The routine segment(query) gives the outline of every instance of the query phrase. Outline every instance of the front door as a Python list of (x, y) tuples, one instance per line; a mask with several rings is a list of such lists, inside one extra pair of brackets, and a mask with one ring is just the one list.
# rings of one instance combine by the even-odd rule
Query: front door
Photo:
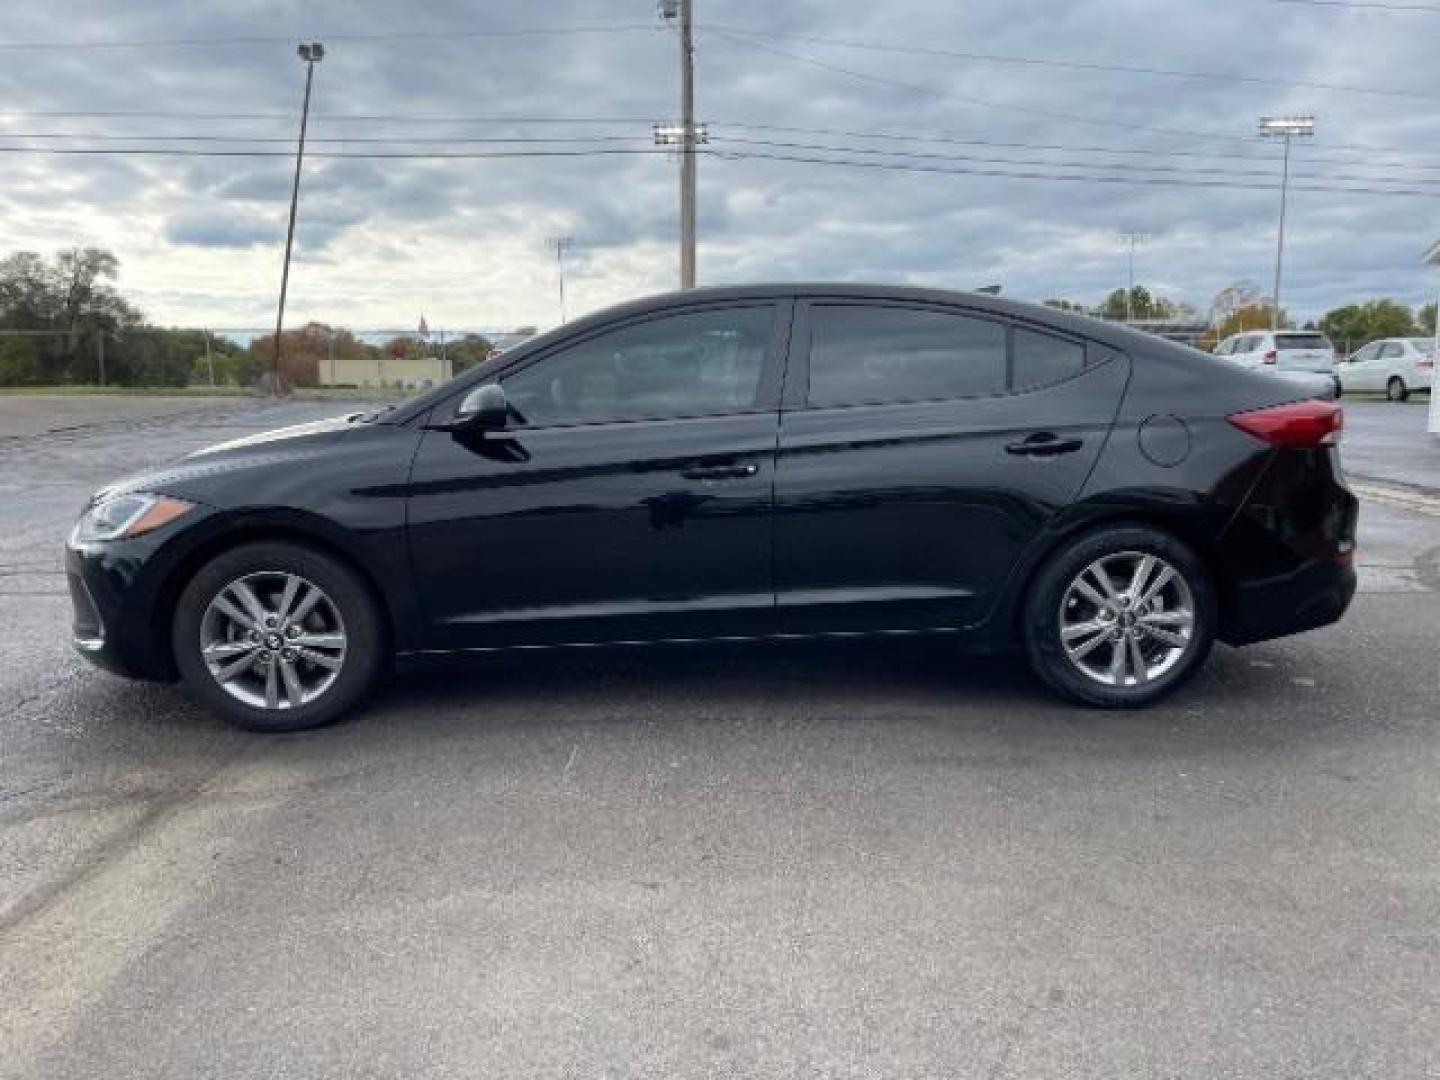
[(449, 649), (753, 635), (772, 631), (771, 515), (777, 431), (778, 359), (788, 325), (789, 304), (762, 302), (696, 308), (634, 320), (589, 334), (499, 375), (515, 414), (510, 430), (478, 436), (434, 430), (425, 432), (413, 470), (409, 525), (411, 553), (431, 629), (430, 648)]
[(1115, 417), (1129, 368), (1123, 355), (1076, 339), (952, 309), (897, 304), (816, 301), (799, 308), (782, 418), (776, 497), (776, 586), (782, 631), (795, 633), (900, 631), (973, 625), (988, 613), (1013, 566), (1055, 512), (1073, 499), (1099, 454)]

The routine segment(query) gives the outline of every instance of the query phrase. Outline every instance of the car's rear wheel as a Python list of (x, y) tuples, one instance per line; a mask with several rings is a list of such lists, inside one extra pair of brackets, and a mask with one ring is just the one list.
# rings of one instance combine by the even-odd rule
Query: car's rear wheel
[(1402, 402), (1408, 399), (1409, 390), (1401, 377), (1393, 376), (1387, 381), (1386, 395), (1388, 400), (1395, 402)]
[(383, 625), (375, 604), (363, 582), (343, 563), (303, 546), (279, 541), (243, 545), (220, 554), (196, 574), (180, 595), (173, 625), (173, 651), (184, 682), (195, 696), (232, 723), (251, 730), (271, 732), (295, 731), (330, 723), (358, 703), (373, 684), (385, 657)]
[(1177, 687), (1204, 661), (1213, 643), (1216, 615), (1214, 589), (1204, 565), (1189, 547), (1170, 534), (1143, 525), (1111, 526), (1086, 534), (1061, 551), (1035, 578), (1027, 600), (1024, 629), (1027, 652), (1033, 668), (1047, 684), (1071, 700), (1107, 707), (1137, 707), (1150, 703)]

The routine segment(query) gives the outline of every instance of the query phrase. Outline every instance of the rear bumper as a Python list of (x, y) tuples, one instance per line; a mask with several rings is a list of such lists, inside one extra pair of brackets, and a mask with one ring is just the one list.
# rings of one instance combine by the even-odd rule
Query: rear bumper
[(1354, 562), (1358, 501), (1343, 479), (1336, 449), (1276, 450), (1239, 511), (1220, 537), (1218, 554), (1223, 567), (1224, 587), (1220, 640), (1238, 645), (1305, 631), (1336, 622), (1346, 611), (1357, 589)]
[(1304, 563), (1288, 573), (1270, 578), (1247, 580), (1234, 587), (1233, 603), (1219, 635), (1229, 645), (1243, 645), (1315, 629), (1338, 621), (1348, 609), (1356, 590), (1356, 574), (1352, 566), (1316, 560)]

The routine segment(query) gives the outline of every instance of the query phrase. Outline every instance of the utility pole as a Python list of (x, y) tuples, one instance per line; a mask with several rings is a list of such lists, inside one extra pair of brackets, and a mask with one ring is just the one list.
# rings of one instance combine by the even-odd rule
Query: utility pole
[(561, 325), (567, 321), (565, 293), (565, 256), (575, 248), (575, 237), (568, 235), (547, 237), (546, 245), (555, 252), (557, 262), (560, 320)]
[(1122, 232), (1119, 238), (1122, 244), (1128, 246), (1128, 254), (1127, 287), (1125, 295), (1126, 324), (1133, 322), (1134, 268), (1134, 255), (1137, 247), (1148, 242), (1150, 236), (1143, 232), (1134, 231)]
[(1283, 137), (1284, 145), (1280, 210), (1278, 227), (1271, 325), (1272, 331), (1279, 329), (1283, 256), (1288, 189), (1288, 168), (1292, 138), (1314, 136), (1315, 122), (1314, 116), (1298, 116), (1294, 117), (1262, 117), (1259, 122), (1259, 134), (1263, 137)]
[(307, 64), (306, 77), (298, 142), (296, 164), (290, 206), (274, 343), (274, 393), (278, 396), (283, 393), (281, 340), (291, 258), (296, 220), (309, 108), (315, 64), (324, 59), (324, 48), (321, 42), (301, 43), (297, 50), (299, 58)]
[(105, 330), (101, 328), (97, 337), (97, 352), (98, 374), (99, 385), (102, 387), (106, 385), (105, 352)]
[(696, 199), (697, 163), (696, 146), (708, 140), (703, 125), (697, 126), (694, 115), (694, 81), (693, 0), (660, 0), (659, 10), (662, 19), (678, 21), (680, 52), (680, 68), (681, 112), (679, 125), (655, 125), (655, 142), (661, 145), (679, 145), (681, 158), (680, 213), (680, 284), (682, 289), (694, 288), (696, 281)]
[(205, 353), (208, 370), (210, 387), (213, 389), (216, 385), (214, 364), (211, 346), (211, 336), (209, 330), (205, 328), (202, 332), (204, 336), (205, 348)]

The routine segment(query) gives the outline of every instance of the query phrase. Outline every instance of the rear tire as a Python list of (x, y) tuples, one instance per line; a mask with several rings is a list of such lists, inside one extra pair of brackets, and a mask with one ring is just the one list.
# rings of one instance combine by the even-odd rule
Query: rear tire
[(1386, 393), (1387, 399), (1393, 402), (1403, 402), (1407, 400), (1410, 392), (1403, 380), (1398, 376), (1393, 376), (1387, 381)]
[(192, 695), (233, 725), (257, 732), (292, 732), (320, 726), (338, 719), (367, 696), (388, 655), (383, 619), (366, 585), (343, 563), (308, 547), (286, 542), (271, 541), (246, 544), (223, 552), (199, 570), (180, 595), (172, 627), (172, 648), (181, 677)]
[(1179, 686), (1206, 660), (1213, 643), (1217, 618), (1215, 590), (1206, 567), (1188, 546), (1167, 532), (1143, 525), (1107, 526), (1082, 535), (1051, 558), (1033, 579), (1024, 610), (1024, 642), (1032, 668), (1051, 688), (1072, 701), (1109, 708), (1134, 708), (1150, 704)]

